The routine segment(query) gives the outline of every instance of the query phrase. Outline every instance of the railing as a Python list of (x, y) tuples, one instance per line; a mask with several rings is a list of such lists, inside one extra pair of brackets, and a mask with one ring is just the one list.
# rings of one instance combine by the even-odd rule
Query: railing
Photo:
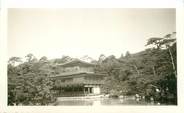
[(80, 81), (76, 81), (66, 82), (62, 82), (61, 81), (60, 86), (67, 86), (78, 85), (91, 84), (104, 84), (104, 81), (102, 80), (95, 80), (97, 81), (93, 80), (82, 80)]
[(58, 76), (64, 76), (77, 74), (84, 73), (95, 73), (91, 71), (83, 71), (79, 70), (81, 71), (77, 71), (67, 72), (63, 72), (57, 75)]
[(82, 91), (77, 91), (73, 92), (66, 92), (56, 93), (55, 96), (60, 97), (60, 96), (63, 97), (67, 97), (80, 96), (85, 96), (84, 92)]
[(104, 84), (104, 81), (102, 80), (85, 80), (84, 79), (83, 84)]

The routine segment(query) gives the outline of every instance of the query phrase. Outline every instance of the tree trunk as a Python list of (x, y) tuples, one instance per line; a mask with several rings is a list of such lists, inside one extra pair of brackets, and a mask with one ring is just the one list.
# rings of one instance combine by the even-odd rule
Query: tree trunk
[(154, 76), (156, 76), (156, 73), (154, 65), (153, 68), (152, 66)]
[(134, 67), (139, 77), (140, 73), (136, 65), (134, 65)]
[(168, 48), (171, 59), (172, 65), (174, 72), (176, 78), (177, 76), (176, 67), (175, 66), (173, 56), (171, 52), (170, 47)]

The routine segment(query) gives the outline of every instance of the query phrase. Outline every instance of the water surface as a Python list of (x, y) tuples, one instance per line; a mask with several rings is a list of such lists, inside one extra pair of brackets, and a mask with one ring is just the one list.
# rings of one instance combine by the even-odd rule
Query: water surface
[(104, 106), (113, 105), (153, 105), (153, 103), (149, 103), (143, 100), (128, 98), (129, 99), (122, 98), (124, 99), (114, 98), (68, 98), (64, 97), (66, 98), (59, 97), (59, 99), (57, 101), (54, 105), (59, 106), (91, 106), (100, 105)]

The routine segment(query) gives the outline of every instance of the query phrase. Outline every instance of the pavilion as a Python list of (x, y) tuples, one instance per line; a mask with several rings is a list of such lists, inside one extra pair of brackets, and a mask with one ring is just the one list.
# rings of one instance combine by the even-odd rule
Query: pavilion
[(58, 73), (51, 78), (53, 78), (55, 82), (55, 86), (54, 90), (57, 96), (80, 96), (93, 95), (97, 95), (101, 94), (101, 86), (102, 86), (104, 82), (104, 77), (107, 75), (103, 73), (98, 73), (94, 72), (94, 66), (95, 68), (96, 64), (86, 62), (78, 59), (75, 59), (73, 60), (63, 64), (57, 64), (56, 69), (56, 73)]

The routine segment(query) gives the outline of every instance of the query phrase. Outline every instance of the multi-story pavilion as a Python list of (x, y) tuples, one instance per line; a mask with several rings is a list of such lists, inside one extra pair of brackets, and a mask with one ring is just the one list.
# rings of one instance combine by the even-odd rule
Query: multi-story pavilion
[(58, 73), (54, 76), (53, 77), (55, 81), (55, 86), (57, 86), (53, 89), (56, 91), (57, 96), (76, 96), (95, 95), (99, 95), (101, 92), (101, 86), (103, 85), (105, 74), (99, 73), (95, 73), (94, 70), (95, 64), (82, 61), (78, 59), (76, 59), (69, 62), (62, 64), (58, 64), (56, 67), (56, 73)]

